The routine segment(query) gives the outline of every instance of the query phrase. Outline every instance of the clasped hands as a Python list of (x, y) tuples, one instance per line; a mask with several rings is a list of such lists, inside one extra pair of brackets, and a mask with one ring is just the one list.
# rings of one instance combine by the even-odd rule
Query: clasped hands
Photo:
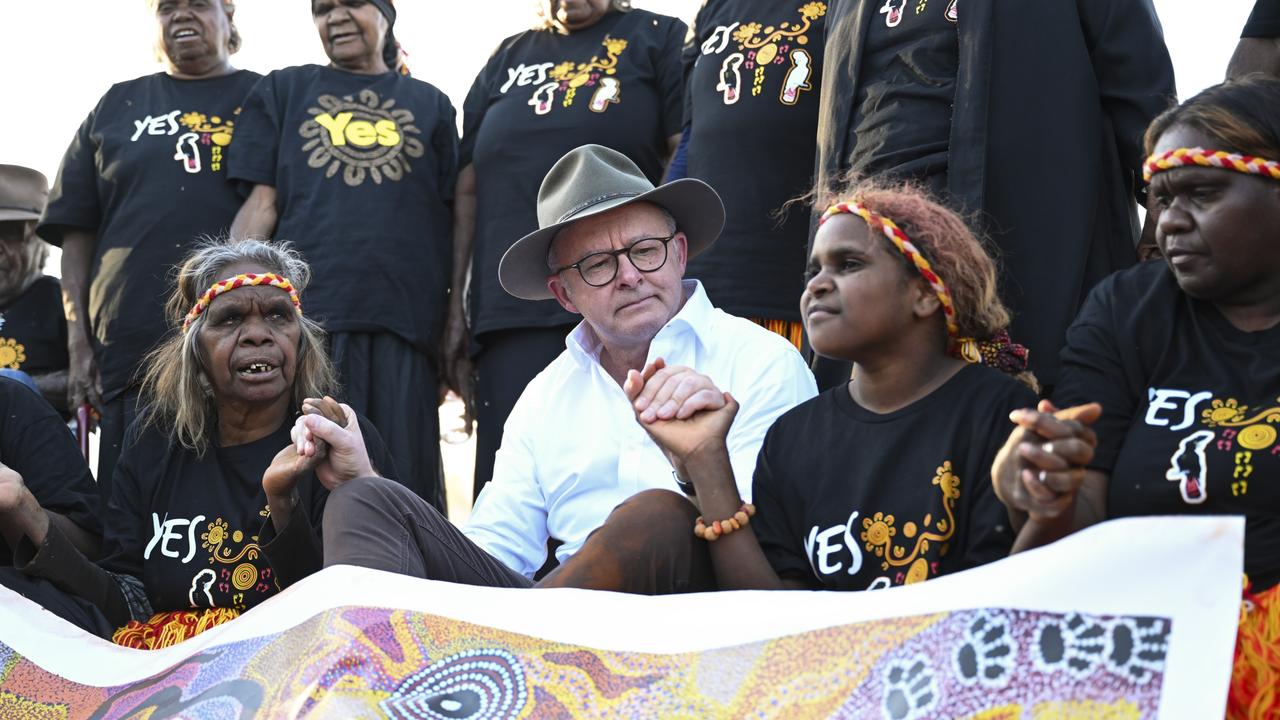
[(624, 394), (631, 403), (638, 422), (667, 456), (678, 473), (686, 478), (685, 466), (697, 454), (727, 454), (727, 436), (739, 407), (735, 399), (728, 393), (717, 388), (710, 378), (684, 366), (667, 366), (663, 359), (657, 358), (640, 371), (629, 370), (623, 385)]
[(1011, 509), (1025, 513), (1031, 520), (1039, 522), (1058, 519), (1072, 509), (1097, 446), (1097, 437), (1090, 425), (1100, 417), (1102, 409), (1096, 402), (1060, 410), (1047, 400), (1041, 400), (1036, 409), (1014, 410), (1009, 417), (1016, 427), (995, 458), (992, 471), (994, 488), (998, 498)]
[(302, 413), (296, 420), (290, 432), (292, 443), (277, 454), (263, 476), (263, 486), (268, 497), (287, 497), (291, 495), (299, 477), (309, 471), (314, 471), (321, 484), (331, 491), (349, 480), (376, 474), (369, 459), (357, 417), (351, 407), (327, 396), (321, 399), (308, 398), (303, 402)]

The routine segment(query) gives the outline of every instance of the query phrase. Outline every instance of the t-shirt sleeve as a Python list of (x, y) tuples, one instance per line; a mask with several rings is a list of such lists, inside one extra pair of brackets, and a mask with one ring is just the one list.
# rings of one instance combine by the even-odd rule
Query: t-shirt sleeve
[(685, 105), (685, 73), (683, 57), (688, 26), (682, 21), (673, 19), (667, 29), (663, 44), (658, 53), (655, 64), (663, 105), (663, 138), (667, 138), (681, 133), (684, 125)]
[(0, 392), (5, 397), (3, 425), (0, 430), (0, 461), (20, 474), (24, 482), (44, 509), (63, 515), (89, 534), (101, 535), (102, 527), (96, 511), (98, 494), (90, 471), (65, 423), (53, 408), (36, 394), (12, 381), (0, 381)]
[(1067, 331), (1059, 380), (1054, 390), (1053, 401), (1057, 407), (1064, 408), (1091, 402), (1100, 402), (1103, 408), (1102, 417), (1092, 426), (1099, 438), (1091, 468), (1110, 473), (1132, 422), (1142, 390), (1132, 387), (1119, 346), (1122, 333), (1115, 320), (1114, 291), (1116, 276), (1111, 276), (1092, 291), (1077, 318)]
[(1241, 34), (1241, 38), (1275, 38), (1280, 37), (1280, 0), (1257, 0)]
[(93, 139), (93, 128), (101, 105), (89, 113), (81, 125), (63, 157), (54, 185), (51, 189), (46, 207), (37, 229), (39, 236), (53, 245), (61, 246), (65, 232), (69, 229), (97, 230), (101, 223), (102, 210), (98, 193), (97, 147)]
[(799, 581), (814, 587), (819, 586), (800, 541), (801, 535), (794, 529), (785, 509), (790, 506), (782, 496), (785, 491), (780, 486), (786, 479), (775, 477), (771, 460), (771, 447), (778, 447), (773, 443), (799, 441), (798, 437), (778, 439), (774, 431), (770, 431), (759, 454), (752, 483), (752, 493), (758, 513), (752, 518), (750, 525), (763, 553), (778, 577), (784, 580)]
[(276, 86), (280, 73), (271, 73), (257, 82), (245, 98), (240, 115), (236, 121), (232, 150), (228, 156), (228, 179), (251, 185), (264, 185), (275, 187), (277, 183), (276, 174), (282, 124), (277, 98)]
[(495, 51), (489, 61), (476, 77), (463, 103), (463, 115), (462, 134), (459, 152), (459, 167), (465, 167), (474, 161), (476, 139), (489, 105), (489, 96), (490, 80), (498, 62), (499, 52)]

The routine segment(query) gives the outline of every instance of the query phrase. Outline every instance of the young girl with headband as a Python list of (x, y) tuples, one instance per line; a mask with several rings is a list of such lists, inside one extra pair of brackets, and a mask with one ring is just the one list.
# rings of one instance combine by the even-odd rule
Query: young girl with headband
[[(812, 249), (801, 307), (809, 341), (818, 354), (854, 363), (853, 378), (782, 415), (768, 432), (754, 473), (753, 504), (743, 503), (737, 492), (723, 441), (737, 406), (729, 397), (725, 409), (700, 413), (687, 420), (639, 420), (667, 453), (701, 514), (689, 538), (708, 550), (721, 589), (790, 588), (860, 590), (914, 583), (1007, 556), (1013, 537), (1009, 516), (992, 491), (989, 475), (1009, 411), (1035, 402), (1025, 349), (1011, 343), (1006, 330), (1010, 316), (996, 295), (996, 265), (961, 219), (914, 188), (860, 184), (846, 191), (825, 212)], [(636, 398), (651, 367), (629, 379), (625, 389)]]
[(1280, 717), (1280, 425), (1280, 132), (1280, 80), (1254, 76), (1208, 89), (1154, 120), (1146, 135), (1150, 205), (1158, 213), (1155, 240), (1164, 258), (1115, 274), (1095, 288), (1067, 335), (1061, 378), (1052, 398), (1059, 407), (1074, 406), (1092, 420), (1091, 431), (1053, 416), (1051, 404), (1016, 414), (1016, 429), (994, 470), (998, 493), (1025, 523), (1019, 544), (1038, 545), (1103, 519), (1150, 514), (1235, 514), (1245, 516), (1245, 595), (1227, 716), (1234, 718)]

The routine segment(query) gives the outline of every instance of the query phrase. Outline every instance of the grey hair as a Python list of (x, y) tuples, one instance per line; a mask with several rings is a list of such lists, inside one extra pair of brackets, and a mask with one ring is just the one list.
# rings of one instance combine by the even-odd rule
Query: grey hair
[[(166, 304), (166, 314), (173, 326), (166, 340), (145, 358), (140, 394), (140, 427), (161, 427), (181, 446), (202, 455), (209, 445), (217, 420), (217, 404), (205, 368), (205, 361), (198, 341), (208, 313), (197, 316), (184, 333), (181, 326), (188, 311), (211, 285), (225, 278), (226, 269), (236, 264), (253, 264), (289, 279), (297, 292), (302, 293), (310, 282), (311, 272), (308, 264), (289, 243), (270, 243), (261, 240), (218, 238), (204, 239), (175, 270), (174, 288)], [(333, 394), (336, 390), (336, 373), (325, 349), (325, 332), (316, 322), (299, 314), (301, 333), (292, 392), (293, 406), (300, 407), (303, 399)]]
[[(548, 0), (539, 0), (537, 3), (537, 19), (532, 29), (535, 30), (552, 30), (556, 27), (553, 19), (547, 12), (545, 8), (545, 4)], [(628, 12), (633, 10), (631, 0), (610, 0), (609, 5), (609, 11), (624, 12)]]
[[(674, 236), (678, 231), (678, 225), (672, 213), (663, 206), (652, 203), (644, 203), (660, 211), (664, 218), (667, 225), (669, 234)], [(555, 242), (558, 238), (565, 228), (561, 228), (552, 238), (548, 244), (546, 256), (546, 263), (549, 271), (556, 272), (558, 263), (557, 264), (553, 249)]]

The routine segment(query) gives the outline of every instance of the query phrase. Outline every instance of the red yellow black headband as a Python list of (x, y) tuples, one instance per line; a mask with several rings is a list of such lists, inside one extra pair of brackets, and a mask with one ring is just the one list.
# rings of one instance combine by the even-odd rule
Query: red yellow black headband
[(1231, 170), (1247, 174), (1253, 174), (1280, 180), (1280, 162), (1261, 158), (1223, 151), (1209, 150), (1202, 148), (1178, 148), (1161, 153), (1153, 154), (1145, 161), (1143, 168), (1145, 181), (1150, 181), (1155, 174), (1165, 171), (1182, 167), (1198, 166)]
[(955, 320), (955, 312), (951, 296), (944, 282), (932, 269), (931, 265), (894, 221), (882, 216), (856, 201), (851, 203), (843, 202), (834, 204), (825, 211), (819, 221), (820, 225), (837, 214), (855, 214), (861, 217), (871, 229), (881, 232), (916, 268), (933, 289), (941, 304), (949, 336), (953, 339), (958, 338), (958, 327)]
[(819, 226), (838, 214), (855, 214), (862, 218), (873, 231), (879, 231), (907, 258), (931, 287), (939, 300), (950, 340), (948, 352), (969, 362), (985, 364), (1010, 374), (1019, 374), (1028, 368), (1029, 349), (1013, 342), (1007, 331), (1002, 329), (986, 340), (960, 336), (951, 295), (944, 282), (904, 232), (892, 219), (885, 217), (856, 201), (832, 204), (820, 217)]
[(301, 313), (301, 306), (298, 294), (291, 282), (287, 278), (272, 273), (256, 274), (240, 274), (214, 283), (197, 301), (184, 318), (182, 327), (183, 333), (187, 330), (191, 323), (204, 312), (215, 298), (224, 293), (243, 287), (266, 285), (278, 288), (287, 292), (294, 307)]

